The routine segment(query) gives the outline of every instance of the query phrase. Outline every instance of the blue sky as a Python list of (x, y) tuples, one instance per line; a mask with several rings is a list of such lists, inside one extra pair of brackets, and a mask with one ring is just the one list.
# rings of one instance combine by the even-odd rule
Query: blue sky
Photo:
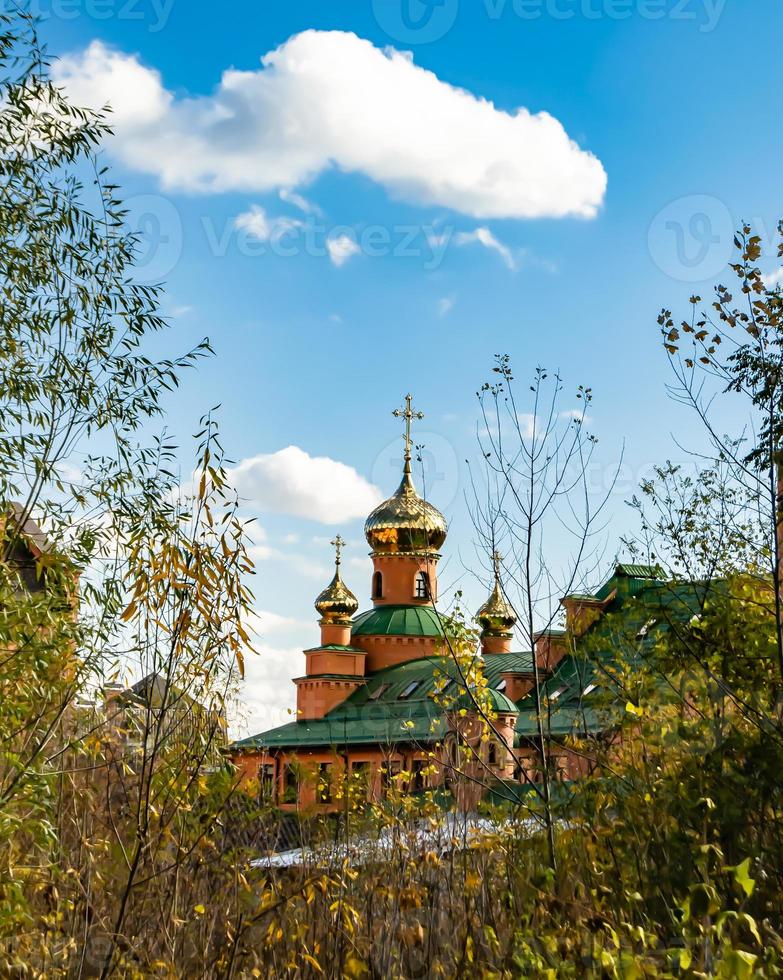
[[(218, 356), (187, 380), (170, 410), (170, 427), (185, 440), (200, 412), (219, 402), (225, 443), (240, 466), (250, 511), (259, 518), (257, 599), (264, 633), (245, 695), (249, 728), (262, 727), (291, 701), (287, 679), (302, 670), (301, 648), (317, 637), (312, 603), (331, 565), (328, 541), (338, 530), (351, 542), (346, 578), (364, 603), (370, 588), (360, 515), (365, 504), (395, 488), (399, 427), (390, 414), (409, 389), (428, 416), (422, 424), (430, 465), (430, 495), (452, 521), (447, 576), (477, 604), (484, 587), (461, 567), (473, 562), (464, 459), (475, 457), (476, 390), (490, 375), (494, 353), (509, 352), (520, 379), (538, 364), (559, 369), (569, 387), (593, 386), (592, 428), (599, 437), (599, 465), (610, 470), (625, 445), (626, 471), (612, 502), (611, 550), (631, 520), (624, 501), (652, 463), (680, 455), (672, 438), (699, 439), (692, 422), (665, 394), (670, 375), (654, 320), (662, 305), (684, 313), (687, 297), (718, 279), (731, 255), (731, 229), (746, 218), (771, 235), (782, 212), (779, 44), (783, 10), (776, 0), (428, 0), (256, 3), (237, 1), (221, 12), (197, 0), (37, 0), (51, 54), (69, 56), (57, 71), (83, 101), (115, 97), (117, 138), (106, 151), (131, 207), (132, 220), (148, 237), (144, 274), (166, 278), (173, 329), (165, 344), (177, 350), (209, 334)], [(512, 119), (519, 108), (553, 116), (559, 133)], [(471, 167), (492, 171), (486, 187), (474, 194)], [(304, 515), (315, 486), (334, 488)], [(244, 97), (220, 79), (236, 68)], [(259, 59), (279, 48), (275, 64), (262, 69)], [(779, 267), (771, 251), (763, 261), (771, 274)], [(413, 64), (382, 50), (408, 52)]]

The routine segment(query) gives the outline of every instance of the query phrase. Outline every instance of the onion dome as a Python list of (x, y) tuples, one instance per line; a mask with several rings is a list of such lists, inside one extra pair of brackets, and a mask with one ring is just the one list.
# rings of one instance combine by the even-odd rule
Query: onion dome
[(494, 587), (489, 597), (476, 614), (475, 618), (482, 628), (482, 634), (501, 636), (510, 635), (517, 621), (517, 617), (512, 607), (505, 597), (503, 593), (500, 581), (500, 555), (496, 553), (493, 557), (495, 570)]
[(375, 509), (369, 516), (365, 524), (365, 536), (374, 554), (412, 554), (437, 552), (446, 540), (447, 526), (444, 516), (433, 506), (421, 498), (416, 490), (411, 477), (411, 425), (413, 421), (424, 419), (423, 413), (412, 408), (412, 394), (405, 396), (405, 408), (396, 410), (391, 414), (405, 421), (404, 442), (405, 446), (403, 478), (395, 494)]
[(412, 481), (410, 469), (410, 460), (406, 458), (403, 478), (395, 494), (376, 508), (367, 519), (364, 530), (367, 541), (375, 554), (408, 554), (426, 552), (436, 552), (442, 547), (447, 535), (447, 525), (444, 516), (432, 505), (420, 497)]
[(341, 550), (345, 543), (339, 535), (332, 543), (336, 548), (335, 567), (335, 574), (329, 586), (320, 593), (315, 602), (315, 607), (321, 618), (321, 625), (348, 625), (360, 606), (357, 598), (343, 582), (340, 574)]

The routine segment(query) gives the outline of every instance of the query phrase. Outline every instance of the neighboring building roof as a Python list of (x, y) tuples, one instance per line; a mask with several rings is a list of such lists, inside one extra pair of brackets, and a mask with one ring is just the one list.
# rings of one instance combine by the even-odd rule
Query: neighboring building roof
[(352, 636), (399, 635), (425, 637), (443, 637), (444, 633), (441, 617), (433, 607), (425, 605), (420, 606), (389, 605), (378, 607), (360, 614), (352, 623)]
[(17, 524), (17, 533), (27, 540), (28, 544), (39, 554), (48, 553), (51, 549), (51, 545), (45, 533), (31, 515), (30, 510), (26, 511), (22, 504), (12, 501), (8, 506), (13, 519)]

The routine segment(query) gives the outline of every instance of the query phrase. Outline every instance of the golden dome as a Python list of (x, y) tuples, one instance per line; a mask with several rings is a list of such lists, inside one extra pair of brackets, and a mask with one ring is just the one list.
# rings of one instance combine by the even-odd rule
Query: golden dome
[(369, 516), (365, 524), (365, 536), (375, 554), (412, 554), (437, 552), (445, 541), (447, 534), (447, 525), (444, 517), (437, 509), (419, 496), (412, 482), (411, 473), (412, 444), (411, 431), (412, 421), (424, 419), (423, 413), (412, 408), (413, 395), (409, 394), (405, 396), (405, 409), (395, 409), (392, 415), (405, 421), (404, 442), (405, 446), (403, 478), (395, 494), (375, 509)]
[(341, 558), (339, 554), (344, 543), (339, 536), (333, 543), (336, 547), (335, 574), (329, 586), (320, 593), (315, 602), (315, 607), (321, 618), (321, 624), (349, 625), (359, 606), (357, 598), (344, 583), (341, 578), (340, 571)]
[(476, 614), (475, 619), (481, 625), (483, 633), (493, 635), (510, 635), (517, 621), (517, 616), (513, 609), (504, 596), (500, 582), (500, 556), (496, 553), (494, 557), (495, 571), (494, 587), (489, 597)]
[(364, 529), (366, 538), (374, 554), (404, 554), (428, 552), (436, 552), (442, 547), (447, 535), (447, 525), (444, 516), (433, 506), (419, 496), (411, 479), (409, 459), (406, 459), (403, 478), (395, 494), (376, 508), (368, 517)]

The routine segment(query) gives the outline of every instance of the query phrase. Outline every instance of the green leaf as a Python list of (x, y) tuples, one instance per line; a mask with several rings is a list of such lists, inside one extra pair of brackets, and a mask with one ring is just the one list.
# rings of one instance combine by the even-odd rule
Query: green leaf
[(733, 877), (735, 881), (743, 890), (747, 898), (751, 896), (755, 887), (755, 880), (750, 877), (749, 872), (751, 858), (746, 858), (743, 862), (733, 867), (729, 867), (724, 870), (733, 872)]

